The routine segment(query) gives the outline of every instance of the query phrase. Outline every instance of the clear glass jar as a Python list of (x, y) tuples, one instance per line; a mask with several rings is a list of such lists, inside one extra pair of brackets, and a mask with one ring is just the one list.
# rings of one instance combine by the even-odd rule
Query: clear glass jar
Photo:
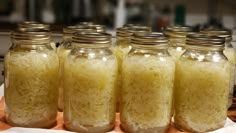
[(63, 28), (63, 40), (57, 50), (57, 54), (59, 58), (60, 66), (60, 73), (59, 75), (60, 79), (59, 86), (59, 90), (58, 107), (59, 111), (63, 111), (63, 79), (62, 80), (63, 71), (64, 61), (67, 56), (71, 50), (72, 48), (71, 44), (72, 42), (72, 37), (74, 33), (79, 32), (96, 32), (96, 30), (94, 27), (93, 29), (86, 26), (68, 26)]
[(167, 27), (164, 32), (169, 38), (169, 46), (168, 50), (170, 54), (173, 58), (174, 59), (176, 60), (184, 53), (185, 49), (185, 42), (187, 34), (191, 32), (192, 31), (191, 27), (185, 26), (174, 26), (170, 27)]
[(204, 29), (200, 32), (203, 34), (204, 34), (212, 36), (216, 36), (225, 38), (225, 47), (224, 51), (223, 51), (225, 55), (229, 61), (231, 65), (231, 81), (230, 85), (231, 85), (230, 89), (229, 102), (228, 106), (229, 108), (232, 104), (233, 97), (234, 87), (236, 76), (236, 54), (235, 50), (232, 45), (231, 43), (232, 39), (232, 32), (228, 30), (224, 29)]
[(16, 31), (12, 32), (11, 37), (13, 42), (13, 46), (8, 52), (5, 57), (5, 76), (4, 87), (5, 106), (6, 120), (9, 124), (13, 126), (28, 127), (35, 127), (40, 128), (52, 126), (56, 122), (57, 110), (58, 88), (58, 80), (59, 62), (58, 58), (56, 54), (50, 46), (50, 32), (46, 31), (38, 30), (32, 30), (30, 31)]
[[(46, 30), (50, 31), (50, 25), (44, 24), (34, 21), (25, 21), (23, 22), (18, 24), (18, 29), (22, 31), (33, 29), (42, 30)], [(55, 42), (51, 42), (50, 44), (52, 48), (56, 51), (56, 44)]]
[[(136, 33), (150, 33), (151, 31), (151, 27), (141, 26), (138, 26), (134, 27), (125, 27), (119, 28), (117, 29), (116, 42), (115, 47), (112, 48), (112, 50), (116, 57), (118, 62), (118, 80), (117, 87), (118, 89), (121, 88), (121, 68), (124, 57), (127, 56), (128, 53), (131, 49), (130, 40), (133, 34)], [(119, 109), (119, 92), (121, 91), (117, 91), (118, 95), (117, 112)]]
[(184, 53), (176, 63), (175, 93), (174, 97), (175, 99), (175, 107), (174, 122), (176, 127), (182, 130), (189, 132), (206, 132), (215, 130), (224, 126), (227, 116), (227, 108), (231, 77), (230, 76), (231, 69), (230, 64), (223, 52), (224, 48), (224, 39), (222, 38), (198, 34), (187, 35), (186, 50)]
[(168, 52), (168, 39), (161, 34), (163, 33), (149, 33), (147, 34), (135, 34), (131, 40), (132, 48), (127, 57), (123, 60), (122, 75), (122, 80), (120, 108), (120, 113), (121, 125), (124, 130), (131, 133), (164, 133), (168, 129), (172, 115), (172, 100), (174, 79), (175, 67), (175, 61), (171, 57)]
[(111, 44), (111, 35), (104, 33), (81, 33), (74, 36), (72, 44), (73, 49), (65, 60), (64, 65), (64, 72), (63, 76), (64, 86), (64, 117), (65, 125), (68, 130), (79, 132), (92, 133), (96, 133), (105, 132), (110, 130), (114, 127), (115, 121), (115, 115), (116, 91), (117, 69), (117, 62), (115, 57), (109, 49)]

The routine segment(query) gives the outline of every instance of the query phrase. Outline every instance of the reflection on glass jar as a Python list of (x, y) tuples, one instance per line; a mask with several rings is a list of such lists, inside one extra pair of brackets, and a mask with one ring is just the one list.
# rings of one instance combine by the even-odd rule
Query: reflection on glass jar
[(73, 131), (90, 133), (105, 132), (110, 130), (114, 127), (115, 121), (115, 117), (116, 89), (117, 67), (117, 62), (115, 57), (109, 49), (111, 45), (111, 35), (104, 33), (82, 33), (74, 36), (72, 44), (73, 49), (65, 60), (64, 65), (64, 72), (63, 76), (64, 86), (64, 119), (66, 128)]
[(186, 49), (185, 53), (181, 56), (176, 65), (175, 98), (175, 109), (174, 122), (177, 128), (189, 132), (206, 132), (215, 130), (224, 126), (225, 121), (227, 117), (227, 108), (229, 92), (230, 84), (230, 64), (227, 59), (223, 53), (224, 47), (224, 39), (222, 38), (198, 34), (187, 35)]
[(57, 50), (57, 54), (59, 58), (60, 66), (60, 70), (59, 77), (60, 75), (59, 90), (58, 107), (59, 110), (62, 111), (63, 111), (63, 81), (62, 77), (63, 73), (64, 61), (67, 56), (71, 50), (72, 48), (71, 44), (72, 42), (72, 37), (74, 33), (79, 32), (96, 32), (96, 29), (92, 28), (90, 28), (87, 26), (68, 26), (63, 28), (63, 40)]
[(120, 94), (121, 98), (120, 105), (121, 121), (121, 125), (124, 130), (128, 132), (135, 133), (163, 133), (169, 128), (172, 112), (172, 100), (174, 79), (175, 67), (175, 63), (167, 51), (168, 47), (168, 41), (166, 37), (164, 37), (162, 33), (148, 33), (146, 34), (135, 34), (131, 40), (132, 48), (128, 55), (124, 58), (122, 68), (122, 86)]
[(5, 57), (5, 90), (4, 88), (5, 103), (6, 121), (10, 124), (14, 126), (27, 127), (37, 127), (39, 128), (52, 126), (56, 120), (57, 112), (58, 85), (58, 79), (59, 63), (58, 58), (56, 54), (50, 46), (50, 32), (46, 31), (36, 30), (31, 30), (27, 31), (18, 31), (12, 32), (11, 36), (13, 40), (13, 45)]

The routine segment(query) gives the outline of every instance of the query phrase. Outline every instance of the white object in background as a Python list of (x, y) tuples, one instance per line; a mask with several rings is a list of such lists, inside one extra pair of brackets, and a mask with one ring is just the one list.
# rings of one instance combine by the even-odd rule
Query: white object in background
[(10, 18), (10, 22), (19, 22), (24, 20), (25, 18), (24, 19), (25, 13), (25, 7), (26, 3), (25, 5), (25, 0), (14, 0), (13, 4), (14, 2), (14, 7), (13, 11), (14, 10), (11, 14), (9, 20)]
[(235, 25), (235, 16), (233, 15), (223, 15), (222, 18), (222, 22), (224, 27), (229, 29), (233, 29)]
[(117, 9), (116, 7), (115, 23), (115, 28), (121, 27), (125, 24), (126, 20), (126, 11), (125, 4), (125, 0), (119, 0), (118, 5)]
[(46, 0), (45, 3), (44, 7), (42, 11), (42, 21), (46, 23), (53, 23), (55, 20), (55, 16), (53, 12), (52, 6), (52, 2), (54, 1), (50, 0)]
[(208, 19), (207, 15), (205, 14), (201, 14), (191, 13), (187, 13), (186, 16), (186, 25), (188, 25), (193, 26), (198, 24), (207, 23)]
[(0, 87), (0, 100), (4, 95), (4, 85), (3, 83)]

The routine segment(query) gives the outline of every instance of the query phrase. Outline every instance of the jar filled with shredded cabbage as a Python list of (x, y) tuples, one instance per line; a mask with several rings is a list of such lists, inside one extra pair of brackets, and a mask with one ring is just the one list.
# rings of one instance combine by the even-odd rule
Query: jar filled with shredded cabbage
[(68, 26), (63, 28), (63, 40), (60, 44), (60, 45), (57, 50), (57, 54), (59, 58), (60, 65), (59, 80), (60, 78), (59, 87), (59, 92), (58, 103), (58, 107), (59, 111), (63, 111), (63, 105), (64, 107), (63, 98), (63, 79), (62, 77), (63, 73), (64, 61), (67, 56), (71, 50), (72, 48), (71, 44), (72, 42), (72, 37), (75, 32), (96, 32), (96, 29), (94, 28), (89, 27), (85, 25), (78, 25), (76, 26)]
[(132, 48), (128, 55), (124, 58), (122, 68), (122, 86), (120, 94), (121, 98), (120, 105), (120, 112), (121, 126), (126, 132), (135, 133), (164, 133), (168, 129), (172, 115), (172, 100), (174, 79), (175, 67), (175, 63), (167, 51), (168, 47), (168, 39), (164, 37), (162, 33), (147, 33), (145, 34), (135, 34), (131, 40)]
[(200, 32), (203, 34), (209, 35), (212, 36), (216, 36), (221, 37), (225, 39), (225, 47), (224, 51), (223, 51), (225, 55), (228, 59), (230, 64), (231, 64), (231, 81), (230, 85), (231, 85), (230, 89), (229, 102), (228, 106), (229, 108), (232, 104), (232, 103), (234, 88), (236, 73), (236, 54), (235, 50), (232, 45), (231, 43), (232, 39), (232, 32), (226, 29), (213, 29), (209, 28), (211, 29), (204, 29)]
[(167, 27), (164, 32), (166, 36), (167, 35), (169, 39), (169, 46), (168, 51), (172, 57), (175, 61), (184, 53), (185, 49), (185, 43), (187, 34), (191, 32), (192, 30), (192, 28), (187, 26), (169, 26), (171, 27)]
[(176, 67), (175, 90), (175, 109), (174, 122), (176, 127), (182, 130), (189, 132), (206, 132), (215, 130), (223, 127), (225, 123), (227, 116), (227, 109), (230, 86), (231, 79), (230, 74), (231, 71), (230, 64), (226, 57), (223, 53), (224, 47), (224, 39), (222, 38), (211, 36), (199, 34), (193, 34), (187, 36), (186, 51), (180, 58), (177, 62)]
[(58, 81), (59, 61), (55, 51), (51, 48), (50, 43), (50, 32), (41, 30), (35, 30), (16, 31), (12, 32), (11, 36), (13, 40), (13, 45), (5, 57), (5, 82), (4, 89), (5, 105), (4, 109), (6, 114), (6, 120), (9, 124), (13, 126), (28, 127), (33, 127), (42, 128), (52, 126), (56, 122), (57, 110), (58, 88)]
[(95, 133), (106, 132), (112, 129), (115, 123), (116, 87), (117, 73), (118, 69), (117, 62), (115, 57), (109, 49), (111, 44), (111, 35), (104, 33), (82, 33), (74, 35), (72, 44), (73, 48), (64, 62), (63, 86), (64, 90), (64, 117), (65, 125), (68, 130), (79, 132), (90, 133)]
[(116, 42), (115, 46), (112, 50), (116, 57), (118, 62), (118, 81), (117, 85), (118, 91), (117, 90), (118, 99), (117, 104), (118, 110), (116, 111), (119, 111), (119, 95), (120, 91), (119, 91), (121, 87), (121, 68), (123, 60), (128, 53), (131, 49), (130, 39), (134, 33), (150, 33), (151, 31), (151, 27), (138, 25), (133, 25), (128, 27), (124, 25), (125, 26), (117, 29)]

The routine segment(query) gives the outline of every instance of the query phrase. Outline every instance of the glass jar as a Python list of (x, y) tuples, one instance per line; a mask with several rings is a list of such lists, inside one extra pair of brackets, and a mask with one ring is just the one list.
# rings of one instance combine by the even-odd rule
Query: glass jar
[(185, 26), (170, 26), (172, 27), (167, 27), (164, 32), (169, 38), (169, 46), (168, 50), (170, 54), (173, 58), (175, 60), (176, 60), (184, 53), (185, 49), (185, 42), (187, 34), (191, 32), (192, 31), (191, 27)]
[[(128, 53), (131, 49), (130, 40), (133, 34), (136, 33), (150, 33), (151, 31), (151, 27), (141, 26), (136, 26), (134, 27), (126, 27), (118, 28), (117, 30), (117, 34), (116, 43), (115, 47), (112, 48), (112, 50), (116, 57), (118, 62), (118, 80), (117, 87), (118, 89), (121, 88), (121, 69), (122, 64), (123, 60)], [(117, 112), (119, 109), (119, 104), (118, 102), (117, 104)], [(119, 103), (119, 91), (117, 91), (118, 95), (118, 101)]]
[(189, 132), (206, 132), (215, 130), (224, 126), (227, 116), (227, 108), (229, 92), (231, 76), (230, 78), (230, 64), (223, 52), (224, 48), (224, 39), (217, 37), (198, 34), (187, 35), (186, 50), (184, 53), (176, 63), (175, 93), (175, 109), (174, 122), (176, 127), (182, 130)]
[(200, 32), (207, 35), (222, 37), (225, 38), (225, 47), (224, 51), (223, 51), (225, 55), (229, 61), (231, 65), (231, 81), (230, 85), (231, 85), (230, 89), (229, 102), (228, 106), (229, 108), (232, 104), (233, 97), (234, 87), (236, 76), (236, 54), (235, 50), (232, 45), (231, 43), (232, 39), (232, 32), (228, 30), (224, 29), (204, 29)]
[(52, 126), (56, 122), (57, 110), (58, 86), (58, 79), (59, 63), (58, 58), (56, 54), (50, 46), (50, 39), (51, 34), (47, 31), (37, 30), (32, 30), (28, 31), (16, 31), (12, 32), (11, 36), (13, 43), (13, 47), (8, 52), (5, 57), (5, 74), (4, 89), (5, 105), (4, 109), (6, 114), (6, 120), (9, 124), (13, 126), (28, 127), (35, 127), (40, 128)]
[(63, 76), (64, 86), (64, 117), (65, 125), (68, 130), (79, 132), (90, 133), (96, 133), (105, 132), (110, 130), (114, 127), (115, 119), (116, 88), (117, 68), (117, 62), (115, 57), (109, 49), (111, 42), (111, 35), (104, 33), (82, 33), (74, 35), (72, 44), (73, 48), (65, 60), (64, 65), (64, 72)]
[(131, 40), (132, 48), (127, 57), (124, 59), (122, 69), (122, 80), (120, 108), (120, 113), (121, 125), (124, 130), (130, 133), (164, 133), (168, 129), (172, 115), (172, 100), (174, 79), (175, 67), (175, 62), (171, 57), (168, 52), (168, 39), (164, 37), (162, 33), (148, 33), (146, 34), (135, 34)]
[(96, 32), (96, 30), (95, 28), (93, 29), (86, 26), (68, 26), (63, 28), (63, 40), (57, 50), (57, 54), (59, 58), (60, 66), (60, 71), (59, 75), (60, 79), (59, 86), (59, 90), (58, 107), (59, 111), (63, 111), (63, 78), (62, 80), (63, 71), (64, 61), (67, 56), (71, 50), (72, 49), (72, 45), (71, 47), (73, 33), (78, 32)]
[[(18, 24), (18, 29), (22, 31), (33, 29), (42, 30), (46, 30), (50, 31), (50, 25), (44, 24), (34, 21), (25, 21), (23, 22)], [(50, 44), (52, 48), (56, 51), (56, 44), (55, 42), (51, 42)]]

